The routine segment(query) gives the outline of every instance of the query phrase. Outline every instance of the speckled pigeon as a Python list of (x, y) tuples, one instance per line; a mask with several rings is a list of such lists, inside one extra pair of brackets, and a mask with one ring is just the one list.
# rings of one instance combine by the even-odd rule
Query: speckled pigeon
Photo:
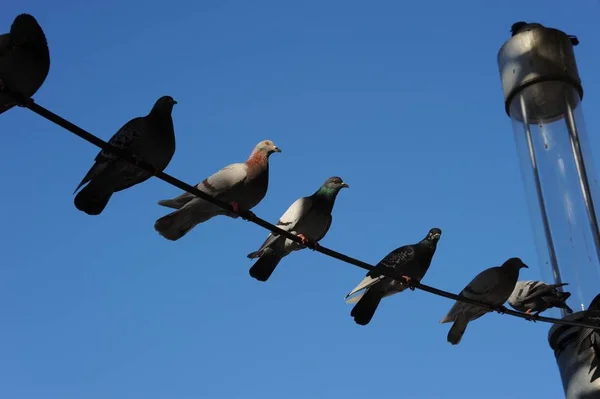
[[(327, 179), (317, 191), (310, 196), (300, 198), (293, 203), (280, 218), (276, 225), (280, 228), (299, 236), (305, 244), (309, 242), (316, 243), (324, 237), (330, 228), (332, 220), (332, 211), (338, 194), (341, 189), (350, 187), (339, 177), (335, 176)], [(280, 261), (292, 252), (306, 247), (284, 237), (271, 233), (258, 250), (247, 255), (249, 259), (259, 258), (249, 270), (250, 276), (260, 281), (267, 281)]]
[[(257, 144), (248, 158), (245, 162), (228, 165), (196, 185), (199, 190), (223, 201), (231, 204), (235, 212), (242, 210), (249, 211), (259, 203), (265, 196), (267, 192), (269, 179), (269, 156), (273, 153), (282, 151), (270, 140), (263, 140)], [(168, 240), (175, 241), (183, 237), (198, 224), (205, 222), (218, 215), (224, 215), (237, 219), (237, 214), (225, 210), (211, 203), (186, 192), (172, 199), (160, 200), (157, 204), (177, 210), (158, 219), (153, 227), (162, 236)]]
[[(0, 35), (0, 90), (5, 86), (14, 92), (19, 93), (28, 98), (34, 95), (44, 82), (48, 74), (50, 66), (50, 55), (45, 35), (42, 29), (34, 17), (28, 14), (21, 14), (16, 17), (11, 26), (10, 33)], [(16, 105), (15, 101), (5, 94), (0, 93), (0, 114)]]
[(541, 281), (518, 281), (512, 294), (508, 299), (508, 302), (515, 310), (529, 314), (536, 311), (535, 316), (550, 308), (555, 307), (566, 309), (568, 313), (572, 313), (572, 309), (564, 302), (571, 296), (571, 293), (559, 291), (556, 289), (569, 284), (568, 283), (556, 284), (547, 284)]
[[(494, 308), (503, 309), (503, 305), (509, 297), (513, 291), (517, 282), (521, 268), (529, 268), (518, 258), (510, 258), (501, 266), (488, 268), (480, 273), (459, 293), (466, 298), (479, 301), (488, 304)], [(447, 340), (453, 345), (457, 345), (461, 340), (469, 322), (477, 319), (491, 311), (487, 309), (466, 303), (457, 300), (446, 316), (440, 320), (440, 323), (454, 322), (448, 334)]]
[[(581, 328), (574, 344), (578, 348), (578, 354), (581, 354), (586, 351), (591, 349), (593, 352), (593, 357), (589, 367), (590, 382), (593, 382), (600, 377), (600, 330), (595, 330), (588, 328)], [(598, 294), (591, 302), (588, 308), (584, 313), (583, 317), (579, 320), (580, 322), (600, 327), (600, 294)]]
[[(149, 164), (159, 171), (164, 170), (172, 159), (175, 151), (175, 139), (172, 115), (173, 106), (178, 103), (170, 96), (163, 96), (157, 100), (149, 114), (143, 117), (136, 117), (128, 122), (111, 137), (109, 144), (129, 152), (138, 160)], [(114, 154), (103, 150), (95, 157), (95, 163), (82, 180), (75, 191), (85, 184), (89, 182), (75, 197), (74, 203), (77, 208), (89, 215), (100, 215), (108, 203), (113, 193), (132, 187), (149, 179), (152, 175)]]
[[(371, 320), (382, 299), (386, 297), (403, 291), (414, 282), (420, 282), (426, 273), (430, 265), (442, 233), (441, 229), (432, 227), (424, 239), (416, 244), (402, 246), (391, 252), (375, 266), (379, 268), (391, 268), (405, 277), (404, 285), (398, 281), (372, 271), (368, 272), (366, 276), (346, 297), (346, 303), (353, 303), (358, 302), (351, 311), (351, 315), (358, 325), (367, 325)], [(364, 292), (351, 298), (351, 296), (364, 290)]]

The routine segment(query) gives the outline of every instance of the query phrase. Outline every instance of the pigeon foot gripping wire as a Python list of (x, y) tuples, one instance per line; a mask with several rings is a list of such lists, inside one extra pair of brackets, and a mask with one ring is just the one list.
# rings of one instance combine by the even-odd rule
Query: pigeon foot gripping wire
[[(130, 154), (112, 145), (36, 103), (33, 99), (24, 97), (11, 91), (5, 86), (1, 91), (10, 96), (22, 106), (88, 142), (104, 150), (113, 152), (128, 162), (135, 164)], [(366, 270), (375, 272), (396, 280), (400, 279), (393, 270), (388, 270), (377, 267), (355, 258), (319, 245), (315, 250), (325, 255)], [(214, 204), (226, 210), (231, 210), (231, 205), (211, 196), (184, 182), (163, 172), (154, 175), (159, 179), (171, 185)], [(422, 290), (435, 295), (485, 308), (491, 310), (495, 310), (486, 303), (469, 299), (462, 296), (420, 283), (415, 283), (415, 288)], [(253, 223), (263, 228), (301, 244), (301, 238), (262, 219), (247, 211), (245, 216)], [(537, 320), (542, 322), (587, 328), (600, 331), (600, 327), (589, 323), (538, 316)], [(506, 309), (505, 313), (512, 316), (528, 320), (531, 316), (524, 313)], [(153, 167), (142, 162), (139, 167), (153, 174)]]
[(404, 274), (401, 278), (400, 282), (404, 285), (406, 285), (409, 289), (413, 291), (417, 288), (418, 282), (417, 282), (410, 277), (408, 276), (404, 276)]
[(301, 244), (313, 250), (318, 250), (319, 247), (320, 249), (320, 243), (319, 245), (317, 241), (314, 242), (308, 239), (304, 234), (301, 233), (296, 235), (299, 237), (301, 241)]
[(301, 239), (301, 243), (306, 246), (307, 246), (308, 242), (309, 244), (309, 239), (303, 234), (301, 233), (296, 235)]
[(231, 201), (229, 205), (231, 206), (233, 212), (244, 220), (252, 222), (255, 222), (256, 216), (252, 211), (242, 209), (236, 201)]
[(505, 314), (510, 311), (509, 310), (506, 306), (502, 305), (500, 306), (493, 309), (493, 310), (500, 314)]
[(526, 319), (527, 321), (531, 321), (535, 323), (536, 323), (539, 318), (539, 315), (541, 312), (532, 313), (532, 311), (533, 310), (529, 309), (524, 312), (525, 315), (529, 315), (528, 316)]

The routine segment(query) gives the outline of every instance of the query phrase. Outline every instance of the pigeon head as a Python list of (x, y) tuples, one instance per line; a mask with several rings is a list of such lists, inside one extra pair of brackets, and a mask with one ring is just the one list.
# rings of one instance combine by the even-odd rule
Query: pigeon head
[(333, 176), (328, 178), (317, 191), (315, 195), (327, 198), (329, 200), (334, 201), (337, 195), (342, 188), (349, 188), (349, 185), (344, 182), (341, 178), (337, 176)]
[(170, 96), (161, 96), (156, 102), (153, 107), (152, 112), (157, 112), (171, 114), (173, 107), (173, 106), (178, 103)]
[(513, 36), (517, 34), (523, 27), (527, 25), (527, 22), (521, 21), (515, 22), (517, 23), (512, 24), (510, 31), (512, 35)]
[(11, 41), (13, 45), (42, 45), (46, 47), (47, 43), (45, 35), (41, 27), (33, 16), (28, 14), (21, 14), (16, 17), (11, 26), (10, 32), (11, 34)]
[(323, 187), (325, 187), (331, 190), (339, 191), (340, 189), (345, 188), (349, 188), (349, 185), (344, 182), (343, 181), (340, 177), (334, 176), (329, 178), (323, 183)]
[(543, 28), (543, 25), (542, 25), (538, 23), (529, 23), (522, 21), (518, 21), (511, 26), (511, 35), (513, 36), (524, 31), (531, 30), (537, 28)]
[(260, 142), (255, 146), (254, 152), (261, 152), (267, 155), (267, 156), (272, 154), (272, 153), (276, 152), (280, 153), (281, 149), (275, 145), (273, 141), (269, 140), (264, 140)]
[(428, 233), (426, 239), (426, 240), (436, 242), (440, 239), (442, 233), (441, 229), (437, 228), (432, 228)]
[(511, 258), (504, 262), (503, 267), (508, 267), (513, 268), (519, 270), (522, 268), (528, 268), (528, 266), (524, 263), (520, 260), (522, 259), (514, 257), (516, 258)]

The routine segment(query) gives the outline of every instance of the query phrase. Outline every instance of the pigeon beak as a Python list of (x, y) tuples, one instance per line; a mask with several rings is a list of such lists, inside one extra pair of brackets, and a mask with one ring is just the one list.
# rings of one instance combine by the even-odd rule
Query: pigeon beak
[(179, 103), (175, 100), (173, 100), (173, 103), (174, 105), (177, 104)]
[(348, 188), (351, 186), (347, 185), (349, 184), (343, 183), (341, 185), (342, 188)]
[(525, 268), (529, 268), (526, 264), (522, 263), (522, 267)]
[(276, 146), (274, 146), (273, 149), (274, 153), (275, 152), (281, 153), (282, 152), (280, 148)]

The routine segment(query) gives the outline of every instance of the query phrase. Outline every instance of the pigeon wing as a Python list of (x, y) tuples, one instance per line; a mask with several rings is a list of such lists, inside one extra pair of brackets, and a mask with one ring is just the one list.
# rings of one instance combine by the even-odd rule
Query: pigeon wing
[[(480, 273), (461, 291), (460, 295), (473, 300), (484, 301), (497, 285), (499, 281), (499, 277), (497, 268), (491, 268), (485, 270)], [(444, 323), (454, 321), (458, 315), (475, 306), (468, 303), (456, 301), (446, 316), (440, 320), (440, 323)]]
[[(140, 138), (144, 123), (144, 119), (140, 117), (131, 120), (119, 129), (111, 138), (108, 143), (109, 144), (122, 150), (130, 150), (135, 142)], [(86, 174), (75, 190), (75, 192), (85, 184), (101, 173), (109, 163), (113, 162), (119, 158), (117, 155), (109, 151), (101, 150), (95, 158), (95, 163)]]
[[(403, 265), (411, 261), (415, 258), (415, 252), (414, 247), (410, 245), (405, 245), (391, 252), (382, 259), (375, 267), (381, 268), (383, 267), (392, 268), (400, 267)], [(364, 279), (353, 289), (345, 296), (346, 303), (353, 303), (354, 298), (349, 300), (348, 298), (360, 291), (371, 287), (385, 278), (385, 276), (373, 271), (369, 271)]]
[[(277, 222), (276, 226), (286, 231), (293, 231), (298, 223), (311, 209), (313, 201), (311, 197), (302, 197), (294, 202), (284, 213)], [(279, 238), (278, 234), (271, 233), (258, 250), (254, 254), (260, 253)]]

